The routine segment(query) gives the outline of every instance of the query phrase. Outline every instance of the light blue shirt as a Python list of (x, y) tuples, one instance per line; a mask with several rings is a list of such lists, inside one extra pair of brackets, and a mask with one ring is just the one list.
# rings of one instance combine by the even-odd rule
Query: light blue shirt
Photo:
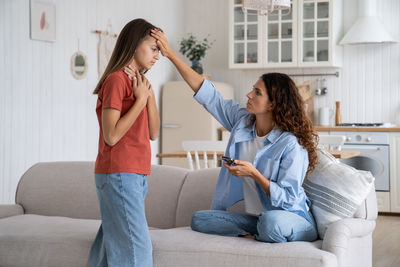
[[(302, 186), (308, 166), (308, 153), (298, 142), (296, 137), (292, 133), (281, 131), (279, 127), (275, 127), (265, 139), (263, 148), (258, 151), (252, 163), (258, 171), (270, 180), (270, 196), (256, 183), (258, 196), (265, 211), (274, 210), (286, 210), (297, 214), (312, 222), (312, 220), (308, 212), (307, 205), (310, 207), (311, 204), (306, 195)], [(199, 90), (194, 97), (209, 112), (231, 133), (227, 148), (225, 154), (229, 157), (239, 159), (239, 143), (254, 139), (256, 134), (255, 127), (255, 122), (251, 127), (247, 127), (251, 114), (233, 100), (224, 100), (218, 91), (216, 91), (214, 85), (206, 79)], [(231, 175), (227, 169), (222, 166), (214, 194), (211, 209), (223, 210), (244, 199), (242, 184), (242, 179)]]

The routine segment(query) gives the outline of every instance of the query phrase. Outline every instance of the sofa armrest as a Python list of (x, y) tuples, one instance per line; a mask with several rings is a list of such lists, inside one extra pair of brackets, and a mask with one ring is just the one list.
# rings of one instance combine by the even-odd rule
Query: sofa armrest
[(24, 214), (24, 210), (22, 206), (18, 204), (0, 204), (0, 218), (3, 218), (18, 215)]
[(361, 237), (366, 236), (372, 233), (375, 228), (376, 223), (375, 220), (368, 220), (356, 218), (346, 218), (333, 223), (327, 228), (323, 241), (322, 245), (322, 249), (326, 251), (330, 252), (336, 255), (338, 260), (339, 265), (337, 266), (342, 266), (341, 263), (344, 259), (349, 242), (350, 238)]

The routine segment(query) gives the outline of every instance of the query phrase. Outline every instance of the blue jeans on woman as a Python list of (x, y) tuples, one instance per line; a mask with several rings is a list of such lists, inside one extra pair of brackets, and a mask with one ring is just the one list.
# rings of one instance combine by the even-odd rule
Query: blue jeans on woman
[(219, 210), (204, 210), (198, 211), (192, 216), (191, 223), (192, 230), (204, 233), (226, 236), (239, 236), (248, 234), (253, 235), (256, 240), (264, 242), (275, 243), (279, 243), (293, 241), (315, 241), (317, 238), (317, 232), (314, 220), (310, 221), (294, 213), (282, 210), (273, 210), (264, 212), (257, 216), (250, 215)]
[(99, 266), (132, 267), (130, 266), (147, 267), (152, 267), (152, 246), (145, 214), (144, 200), (147, 192), (147, 175), (131, 173), (112, 173), (110, 174), (95, 174), (95, 180), (102, 222), (94, 242), (91, 249), (89, 260), (89, 267)]

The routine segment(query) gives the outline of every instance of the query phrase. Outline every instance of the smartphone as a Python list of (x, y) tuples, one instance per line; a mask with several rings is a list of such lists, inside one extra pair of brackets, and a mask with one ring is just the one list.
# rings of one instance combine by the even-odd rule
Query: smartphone
[(235, 165), (234, 161), (235, 160), (229, 157), (223, 156), (222, 157), (221, 159), (227, 163), (229, 165)]

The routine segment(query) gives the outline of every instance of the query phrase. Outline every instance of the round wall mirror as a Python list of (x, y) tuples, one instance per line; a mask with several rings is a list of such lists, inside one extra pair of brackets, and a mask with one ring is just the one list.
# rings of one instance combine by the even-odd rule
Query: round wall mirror
[(71, 72), (74, 78), (78, 79), (82, 79), (86, 76), (87, 72), (87, 60), (85, 54), (81, 53), (83, 52), (77, 51), (79, 52), (74, 53), (72, 57), (71, 58)]

